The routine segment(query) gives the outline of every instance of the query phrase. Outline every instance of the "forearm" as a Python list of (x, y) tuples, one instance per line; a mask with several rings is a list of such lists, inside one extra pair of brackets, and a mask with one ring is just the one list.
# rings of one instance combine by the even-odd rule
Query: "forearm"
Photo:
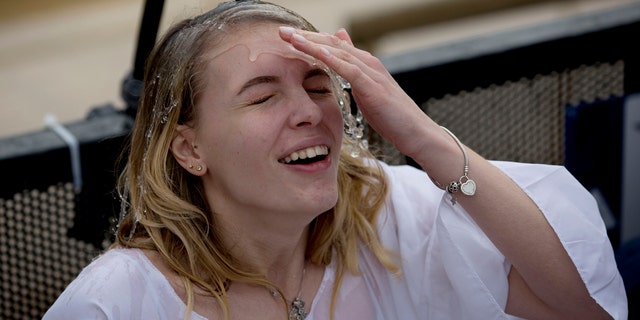
[[(601, 318), (606, 314), (590, 296), (576, 268), (553, 229), (537, 206), (519, 186), (497, 168), (474, 152), (465, 147), (469, 158), (469, 178), (476, 182), (477, 188), (475, 195), (467, 196), (459, 192), (455, 193), (457, 204), (463, 206), (485, 233), (512, 264), (519, 274), (530, 291), (544, 306), (555, 313), (573, 317)], [(453, 139), (444, 130), (434, 131), (430, 123), (430, 133), (426, 133), (428, 138), (422, 150), (411, 155), (440, 185), (445, 185), (451, 180), (457, 181), (463, 173), (464, 161), (463, 153)]]

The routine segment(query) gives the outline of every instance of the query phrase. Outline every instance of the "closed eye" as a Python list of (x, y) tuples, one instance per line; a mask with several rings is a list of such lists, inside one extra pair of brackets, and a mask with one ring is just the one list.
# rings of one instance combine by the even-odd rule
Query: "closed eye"
[(326, 88), (316, 88), (314, 89), (307, 89), (307, 92), (314, 94), (329, 94), (333, 92), (330, 89)]
[(249, 101), (249, 105), (258, 105), (267, 102), (271, 97), (272, 99), (273, 95), (268, 95), (257, 99), (250, 102)]
[(320, 95), (328, 95), (332, 93), (331, 81), (329, 76), (326, 71), (322, 69), (317, 68), (309, 71), (306, 76), (304, 81), (304, 85), (305, 89), (309, 94)]

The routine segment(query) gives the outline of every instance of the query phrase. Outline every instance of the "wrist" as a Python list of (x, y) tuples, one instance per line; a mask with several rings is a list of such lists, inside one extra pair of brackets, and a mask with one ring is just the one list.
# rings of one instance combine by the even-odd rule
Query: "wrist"
[[(475, 181), (469, 178), (469, 157), (465, 147), (460, 141), (455, 134), (445, 127), (441, 126), (441, 127), (456, 143), (462, 153), (463, 157), (464, 165), (462, 169), (462, 174), (458, 180), (451, 180), (444, 189), (451, 195), (451, 201), (454, 205), (456, 202), (455, 194), (459, 191), (463, 194), (467, 196), (472, 196), (475, 194), (477, 185)], [(435, 184), (441, 186), (438, 182), (434, 180)]]
[(442, 133), (433, 142), (439, 142), (432, 145), (421, 158), (415, 159), (423, 168), (427, 173), (435, 185), (448, 192), (451, 196), (452, 205), (456, 203), (456, 195), (474, 196), (477, 186), (475, 181), (470, 176), (471, 170), (469, 152), (457, 137), (447, 128), (441, 126), (437, 129)]

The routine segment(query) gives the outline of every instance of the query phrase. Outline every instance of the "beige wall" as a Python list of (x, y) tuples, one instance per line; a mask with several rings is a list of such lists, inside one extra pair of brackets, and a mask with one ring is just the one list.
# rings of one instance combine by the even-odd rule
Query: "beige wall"
[[(123, 77), (131, 68), (143, 0), (82, 1), (78, 0), (25, 0), (21, 1), (0, 1), (0, 136), (12, 135), (44, 128), (43, 119), (47, 113), (52, 113), (63, 123), (83, 119), (92, 107), (105, 103), (112, 103), (119, 107), (123, 105), (119, 96), (120, 84)], [(375, 53), (379, 55), (391, 54), (418, 46), (432, 45), (478, 34), (540, 22), (583, 12), (640, 0), (576, 0), (540, 4), (421, 28), (393, 34), (380, 39)], [(323, 31), (332, 32), (338, 28), (348, 26), (350, 19), (392, 10), (397, 7), (417, 5), (430, 1), (448, 1), (442, 0), (273, 0), (302, 14)], [(167, 0), (162, 30), (170, 23), (213, 7), (220, 1), (189, 0)]]

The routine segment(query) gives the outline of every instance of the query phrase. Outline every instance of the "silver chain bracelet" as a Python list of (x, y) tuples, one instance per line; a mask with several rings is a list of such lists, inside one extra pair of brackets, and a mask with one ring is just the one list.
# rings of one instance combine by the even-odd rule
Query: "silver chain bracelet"
[(457, 181), (453, 180), (445, 187), (441, 185), (433, 179), (432, 180), (437, 186), (451, 194), (451, 200), (452, 204), (456, 204), (456, 199), (454, 194), (459, 191), (468, 196), (472, 196), (475, 194), (477, 185), (475, 181), (469, 178), (468, 174), (469, 172), (469, 159), (466, 151), (464, 147), (460, 141), (450, 130), (443, 126), (440, 127), (452, 137), (462, 151), (464, 158), (464, 163), (463, 174)]

